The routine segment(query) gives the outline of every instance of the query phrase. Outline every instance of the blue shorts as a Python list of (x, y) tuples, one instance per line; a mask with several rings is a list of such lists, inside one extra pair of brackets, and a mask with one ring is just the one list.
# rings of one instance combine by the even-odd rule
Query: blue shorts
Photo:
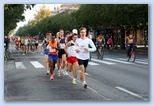
[(45, 49), (44, 52), (44, 54), (48, 55), (48, 49)]
[(56, 62), (58, 58), (58, 54), (56, 55), (48, 54), (48, 58), (54, 59), (52, 60)]

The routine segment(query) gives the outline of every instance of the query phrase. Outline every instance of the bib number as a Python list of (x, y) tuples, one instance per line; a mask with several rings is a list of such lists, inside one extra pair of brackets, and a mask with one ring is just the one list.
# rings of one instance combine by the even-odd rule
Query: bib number
[(52, 48), (50, 48), (50, 52), (55, 52), (56, 50)]
[(65, 47), (65, 43), (61, 43), (60, 46), (62, 49)]

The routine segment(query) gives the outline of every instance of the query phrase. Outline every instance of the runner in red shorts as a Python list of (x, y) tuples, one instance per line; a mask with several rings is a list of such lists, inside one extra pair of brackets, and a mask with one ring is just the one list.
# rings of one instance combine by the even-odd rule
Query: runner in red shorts
[(76, 50), (75, 42), (78, 37), (78, 36), (79, 35), (76, 34), (72, 35), (72, 37), (73, 39), (67, 43), (65, 47), (64, 48), (65, 51), (67, 55), (68, 70), (70, 73), (72, 70), (73, 74), (73, 82), (72, 80), (73, 85), (74, 85), (78, 84), (76, 83), (77, 73), (78, 60), (76, 56), (77, 56), (77, 54), (75, 50)]
[(19, 41), (17, 36), (15, 42), (17, 53), (19, 49)]

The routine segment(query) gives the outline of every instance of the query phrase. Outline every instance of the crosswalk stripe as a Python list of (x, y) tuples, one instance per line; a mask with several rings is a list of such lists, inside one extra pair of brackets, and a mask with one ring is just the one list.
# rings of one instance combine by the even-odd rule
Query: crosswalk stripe
[(117, 62), (122, 63), (128, 64), (132, 64), (133, 63), (122, 61), (113, 59), (107, 58), (102, 58), (105, 60)]
[(15, 65), (17, 69), (26, 69), (26, 68), (23, 63), (24, 62), (15, 62)]
[(30, 61), (31, 64), (36, 68), (44, 68), (44, 66), (37, 61)]
[[(135, 60), (135, 63), (147, 64), (149, 64), (147, 62), (139, 61)], [(127, 59), (117, 58), (121, 60), (125, 60)]]
[(99, 65), (99, 64), (92, 62), (88, 62), (88, 65)]
[(117, 64), (115, 63), (102, 60), (94, 59), (92, 58), (91, 60), (93, 61), (102, 63), (110, 65)]

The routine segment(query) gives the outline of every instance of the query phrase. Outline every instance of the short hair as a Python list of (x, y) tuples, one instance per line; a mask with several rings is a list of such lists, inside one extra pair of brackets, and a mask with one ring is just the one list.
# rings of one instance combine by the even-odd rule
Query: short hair
[(65, 31), (62, 29), (60, 29), (59, 32), (61, 31)]
[(51, 35), (50, 31), (49, 33), (48, 31), (46, 34), (47, 37), (47, 35)]
[(65, 35), (70, 34), (70, 31), (67, 31), (66, 30)]
[(84, 27), (82, 27), (78, 30), (81, 32), (81, 30), (86, 30), (86, 31), (88, 30)]

